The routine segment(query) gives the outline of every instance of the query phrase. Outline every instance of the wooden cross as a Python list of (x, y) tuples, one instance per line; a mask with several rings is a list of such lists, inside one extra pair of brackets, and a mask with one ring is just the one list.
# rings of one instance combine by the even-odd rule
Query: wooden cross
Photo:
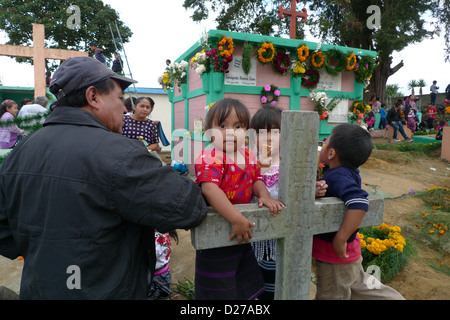
[(290, 0), (291, 5), (289, 10), (284, 9), (284, 4), (280, 5), (278, 10), (279, 14), (279, 19), (283, 19), (285, 14), (291, 16), (290, 21), (290, 36), (291, 40), (296, 38), (297, 22), (297, 17), (302, 17), (302, 21), (304, 24), (307, 20), (308, 15), (307, 13), (307, 9), (305, 8), (302, 9), (302, 12), (298, 12), (296, 9), (296, 3), (300, 3), (300, 0)]
[[(283, 111), (281, 128), (288, 128), (281, 131), (281, 155), (279, 183), (279, 198), (286, 206), (281, 213), (275, 217), (271, 215), (266, 207), (259, 208), (257, 204), (248, 204), (235, 206), (243, 215), (257, 224), (252, 229), (253, 241), (277, 239), (277, 255), (276, 270), (275, 299), (292, 300), (306, 300), (310, 298), (311, 267), (313, 235), (322, 233), (338, 231), (347, 209), (341, 200), (337, 198), (325, 198), (315, 199), (315, 188), (317, 164), (317, 154), (319, 119), (317, 112), (311, 111)], [(210, 207), (207, 217), (201, 225), (191, 231), (191, 239), (193, 246), (197, 250), (236, 245), (238, 240), (228, 241), (231, 233), (231, 225)], [(361, 227), (380, 225), (383, 221), (384, 203), (382, 198), (371, 195), (369, 199), (369, 210), (366, 214)]]
[(45, 96), (46, 92), (45, 59), (65, 60), (71, 57), (82, 56), (88, 56), (88, 53), (79, 51), (58, 49), (45, 49), (45, 29), (43, 24), (33, 24), (33, 47), (8, 45), (0, 45), (0, 56), (22, 57), (29, 58), (33, 58), (34, 70), (35, 97), (40, 96)]

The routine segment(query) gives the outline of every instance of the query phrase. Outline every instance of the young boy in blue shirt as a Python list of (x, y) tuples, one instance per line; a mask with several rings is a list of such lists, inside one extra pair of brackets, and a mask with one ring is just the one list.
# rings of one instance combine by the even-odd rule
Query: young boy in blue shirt
[(368, 160), (373, 148), (372, 138), (367, 130), (355, 124), (343, 124), (335, 127), (326, 143), (320, 151), (319, 161), (329, 167), (322, 178), (328, 185), (325, 197), (337, 197), (344, 201), (347, 211), (340, 228), (337, 232), (315, 235), (313, 242), (313, 256), (316, 260), (317, 280), (317, 288), (316, 299), (320, 300), (381, 299), (404, 300), (403, 296), (393, 289), (382, 284), (364, 271), (362, 265), (360, 240), (356, 233), (369, 207), (368, 193), (361, 188), (361, 179), (358, 168)]

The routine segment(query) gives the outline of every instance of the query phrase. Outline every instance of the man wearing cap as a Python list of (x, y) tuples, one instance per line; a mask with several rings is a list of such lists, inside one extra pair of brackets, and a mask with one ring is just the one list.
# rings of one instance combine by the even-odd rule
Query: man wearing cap
[(146, 299), (147, 273), (153, 274), (155, 262), (154, 231), (165, 232), (179, 228), (189, 229), (199, 225), (206, 215), (206, 205), (199, 189), (191, 180), (179, 175), (169, 166), (161, 167), (161, 162), (149, 153), (142, 142), (122, 136), (123, 114), (127, 111), (122, 102), (123, 90), (135, 81), (118, 75), (104, 65), (89, 56), (66, 59), (54, 74), (50, 88), (59, 101), (42, 128), (22, 141), (10, 154), (0, 167), (0, 254), (9, 258), (24, 257), (20, 294), (21, 299)]

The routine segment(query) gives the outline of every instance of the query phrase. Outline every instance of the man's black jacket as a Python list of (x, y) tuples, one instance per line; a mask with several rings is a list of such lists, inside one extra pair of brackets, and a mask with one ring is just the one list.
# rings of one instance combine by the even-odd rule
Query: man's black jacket
[(191, 179), (179, 176), (170, 166), (161, 167), (161, 161), (150, 155), (143, 143), (109, 131), (98, 119), (88, 112), (77, 108), (57, 107), (47, 120), (42, 128), (16, 146), (0, 168), (0, 254), (13, 259), (20, 255), (25, 258), (20, 291), (21, 299), (146, 299), (148, 269), (153, 270), (155, 265), (154, 230), (162, 232), (180, 228), (187, 229), (199, 225), (205, 217), (207, 209), (200, 190)]

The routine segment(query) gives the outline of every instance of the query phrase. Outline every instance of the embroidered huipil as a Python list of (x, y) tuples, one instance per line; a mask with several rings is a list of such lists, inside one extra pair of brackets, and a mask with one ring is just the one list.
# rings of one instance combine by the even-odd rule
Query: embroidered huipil
[(238, 150), (245, 155), (245, 168), (242, 169), (227, 155), (216, 148), (203, 150), (197, 157), (195, 162), (196, 182), (199, 186), (201, 182), (211, 182), (217, 184), (224, 192), (232, 204), (237, 204), (250, 203), (253, 192), (253, 184), (263, 179), (260, 172), (260, 165), (252, 151), (242, 148)]
[[(277, 239), (268, 240), (253, 242), (251, 244), (254, 251), (257, 261), (265, 260), (269, 260), (276, 261), (276, 255)], [(271, 165), (267, 172), (262, 175), (264, 182), (272, 198), (278, 199), (279, 181), (279, 162), (278, 162)], [(257, 198), (255, 196), (252, 202), (257, 202)]]

